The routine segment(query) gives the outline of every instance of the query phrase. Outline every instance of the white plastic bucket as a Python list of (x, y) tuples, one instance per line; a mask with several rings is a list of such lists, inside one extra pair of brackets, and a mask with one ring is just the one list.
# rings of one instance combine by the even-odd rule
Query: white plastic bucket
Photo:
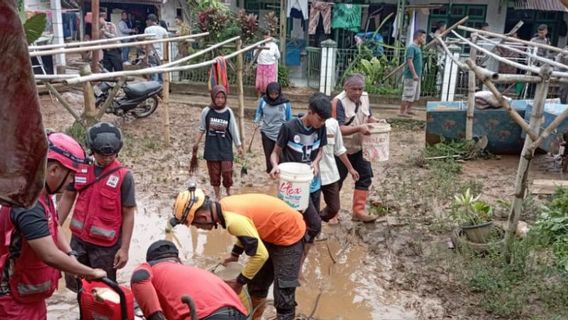
[(372, 123), (374, 124), (369, 124), (371, 133), (371, 135), (367, 136), (363, 136), (362, 146), (363, 152), (363, 156), (366, 160), (371, 161), (387, 161), (389, 158), (389, 145), (391, 126), (387, 123)]
[(279, 177), (280, 177), (278, 188), (278, 197), (287, 203), (291, 207), (297, 210), (304, 210), (308, 207), (310, 192), (310, 185), (313, 179), (313, 173), (311, 168), (308, 164), (293, 162), (288, 162), (279, 164), (280, 173)]

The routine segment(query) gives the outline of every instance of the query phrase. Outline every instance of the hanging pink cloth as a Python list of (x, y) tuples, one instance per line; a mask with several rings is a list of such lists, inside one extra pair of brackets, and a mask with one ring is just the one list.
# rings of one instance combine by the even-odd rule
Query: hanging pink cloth
[(325, 34), (331, 34), (331, 15), (332, 7), (333, 3), (330, 3), (318, 1), (313, 1), (311, 5), (309, 20), (308, 33), (311, 35), (315, 34), (320, 18), (320, 14), (323, 19), (323, 25)]

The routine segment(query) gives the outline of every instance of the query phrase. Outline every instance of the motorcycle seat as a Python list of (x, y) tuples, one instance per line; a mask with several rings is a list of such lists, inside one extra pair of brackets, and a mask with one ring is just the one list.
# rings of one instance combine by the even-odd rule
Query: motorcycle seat
[(128, 96), (135, 97), (140, 97), (156, 91), (161, 89), (162, 85), (156, 81), (143, 81), (145, 82), (140, 82), (132, 84), (128, 84), (128, 85), (124, 87), (124, 91)]

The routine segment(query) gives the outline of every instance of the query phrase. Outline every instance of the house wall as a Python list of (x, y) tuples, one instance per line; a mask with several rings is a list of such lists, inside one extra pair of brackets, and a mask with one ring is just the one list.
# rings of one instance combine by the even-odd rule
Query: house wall
[[(164, 4), (162, 5), (160, 11), (160, 15), (161, 19), (165, 20), (168, 26), (168, 28), (173, 27), (171, 28), (175, 28), (176, 9), (181, 7), (178, 2), (177, 0), (169, 0)], [(184, 1), (186, 0), (181, 0)]]
[(46, 10), (50, 9), (50, 0), (25, 0), (24, 2), (24, 6), (25, 10)]

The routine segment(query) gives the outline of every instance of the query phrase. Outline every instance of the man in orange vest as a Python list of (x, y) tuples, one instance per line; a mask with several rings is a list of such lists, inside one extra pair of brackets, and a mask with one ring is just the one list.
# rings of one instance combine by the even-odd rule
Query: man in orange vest
[[(78, 253), (78, 260), (87, 265), (105, 270), (109, 278), (116, 282), (116, 270), (124, 267), (128, 260), (129, 248), (134, 225), (135, 201), (134, 180), (131, 172), (117, 160), (117, 156), (123, 145), (121, 130), (109, 123), (100, 122), (87, 130), (86, 145), (93, 152), (94, 164), (85, 166), (76, 174), (74, 184), (69, 186), (65, 191), (61, 201), (59, 211), (61, 225), (65, 221), (74, 202), (75, 206), (70, 223), (70, 227), (72, 234), (70, 246)], [(68, 288), (75, 290), (75, 282), (66, 276)]]
[(73, 257), (76, 253), (72, 251), (58, 224), (58, 218), (52, 197), (71, 181), (85, 157), (84, 151), (78, 143), (70, 137), (62, 133), (52, 133), (48, 135), (49, 145), (47, 167), (44, 187), (35, 205), (30, 208), (0, 207), (0, 234), (2, 238), (0, 245), (0, 319), (46, 319), (47, 315), (45, 300), (50, 297), (57, 288), (61, 270), (75, 275), (93, 279), (106, 277), (105, 270), (93, 269), (80, 263)]
[(179, 193), (175, 202), (174, 213), (175, 217), (170, 221), (172, 225), (178, 224), (193, 225), (200, 229), (210, 230), (219, 225), (237, 238), (230, 256), (223, 263), (236, 262), (243, 252), (250, 257), (240, 275), (235, 279), (227, 282), (238, 294), (246, 283), (251, 298), (253, 309), (257, 309), (252, 319), (256, 320), (261, 318), (269, 288), (273, 284), (274, 302), (278, 320), (292, 320), (295, 316), (295, 291), (299, 284), (298, 278), (304, 249), (303, 239), (306, 232), (306, 226), (301, 214), (276, 197), (263, 194), (244, 194), (225, 197), (218, 202), (210, 200), (201, 189), (192, 184), (187, 191)]
[(190, 311), (187, 305), (180, 300), (182, 296), (187, 295), (194, 302), (197, 319), (218, 320), (246, 320), (247, 311), (234, 291), (220, 278), (208, 271), (182, 264), (179, 258), (179, 253), (174, 243), (166, 240), (160, 240), (155, 242), (148, 248), (146, 256), (146, 263), (140, 264), (134, 272), (131, 279), (131, 287), (134, 295), (146, 319), (153, 320), (168, 319), (173, 320), (180, 319), (189, 319)]

